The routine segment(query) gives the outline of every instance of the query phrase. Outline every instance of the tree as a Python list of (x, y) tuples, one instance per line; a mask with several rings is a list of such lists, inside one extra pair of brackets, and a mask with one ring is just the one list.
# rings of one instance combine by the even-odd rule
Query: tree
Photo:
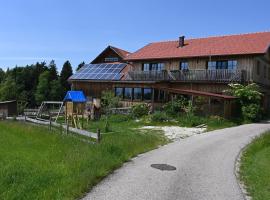
[(2, 69), (1, 67), (0, 70), (0, 83), (4, 81), (5, 75), (5, 73)]
[(48, 71), (46, 71), (42, 73), (39, 77), (39, 79), (36, 92), (35, 93), (35, 99), (38, 104), (41, 104), (41, 102), (46, 100), (49, 96), (50, 92), (50, 87), (49, 89), (50, 83), (49, 85), (50, 72)]
[(85, 63), (84, 61), (80, 63), (77, 67), (76, 71), (77, 71), (86, 64)]
[(1, 85), (0, 86), (0, 99), (3, 101), (8, 100), (12, 100), (16, 99), (17, 95), (16, 86), (15, 80), (10, 76), (8, 76), (4, 82), (3, 81)]
[(258, 90), (260, 89), (258, 85), (254, 83), (252, 83), (247, 85), (235, 84), (229, 84), (230, 88), (229, 92), (233, 95), (239, 98), (238, 100), (241, 106), (242, 115), (245, 120), (250, 121), (255, 121), (259, 119), (260, 117), (260, 110), (261, 110), (260, 106), (260, 102), (262, 97), (262, 93)]
[(59, 78), (58, 80), (54, 80), (50, 82), (50, 88), (49, 99), (53, 101), (60, 101), (62, 98), (62, 89), (61, 84)]
[(109, 122), (108, 118), (110, 114), (111, 108), (114, 108), (119, 106), (120, 99), (117, 95), (116, 97), (113, 92), (109, 91), (104, 91), (102, 92), (101, 101), (101, 106), (105, 115), (105, 132), (111, 131), (110, 130)]
[(56, 65), (54, 60), (52, 60), (49, 65), (48, 68), (48, 69), (50, 73), (49, 81), (57, 80), (58, 79), (58, 75)]
[(72, 69), (72, 67), (69, 61), (66, 61), (64, 64), (60, 74), (60, 77), (61, 85), (63, 89), (62, 97), (64, 97), (64, 96), (69, 89), (70, 91), (70, 85), (67, 80), (68, 80), (69, 77), (73, 74)]

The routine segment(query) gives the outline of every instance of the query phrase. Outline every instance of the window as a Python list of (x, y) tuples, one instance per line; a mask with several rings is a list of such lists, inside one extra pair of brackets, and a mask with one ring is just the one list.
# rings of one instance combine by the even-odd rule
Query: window
[(208, 61), (207, 64), (207, 68), (208, 70), (223, 69), (236, 70), (237, 68), (237, 61), (235, 60), (230, 60), (226, 61), (227, 60), (223, 61)]
[(123, 90), (125, 89), (121, 88), (115, 88), (115, 96), (123, 97)]
[(165, 67), (164, 63), (152, 63), (151, 66), (151, 70), (154, 71), (161, 71), (165, 69)]
[(132, 97), (132, 88), (125, 88), (124, 91), (124, 99), (130, 99), (131, 101)]
[(266, 78), (267, 74), (267, 69), (265, 64), (264, 66), (264, 78)]
[(150, 71), (150, 64), (149, 63), (145, 63), (144, 62), (142, 71)]
[(228, 69), (228, 61), (217, 61), (216, 64), (216, 69)]
[(237, 61), (235, 60), (229, 60), (228, 63), (228, 69), (232, 70), (236, 70), (237, 66)]
[(157, 102), (163, 102), (165, 99), (165, 92), (162, 90), (154, 89), (154, 101)]
[(150, 88), (144, 88), (143, 91), (143, 99), (146, 100), (151, 100), (152, 98), (152, 89)]
[(207, 66), (208, 70), (212, 70), (216, 69), (216, 61), (209, 61), (207, 65), (209, 66)]
[(256, 72), (257, 70), (257, 74), (259, 77), (260, 73), (260, 63), (261, 62), (257, 61)]
[(134, 88), (133, 96), (134, 100), (142, 100), (142, 88)]
[(105, 62), (118, 62), (118, 57), (106, 57), (105, 60)]
[(189, 66), (188, 68), (188, 62), (180, 62), (180, 70), (188, 70)]
[(165, 70), (165, 64), (163, 63), (144, 63), (142, 69), (144, 71), (160, 71)]

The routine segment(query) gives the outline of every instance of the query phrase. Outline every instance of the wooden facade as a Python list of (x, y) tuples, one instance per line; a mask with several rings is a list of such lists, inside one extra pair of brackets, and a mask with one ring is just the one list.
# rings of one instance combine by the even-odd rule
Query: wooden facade
[(13, 101), (6, 101), (0, 102), (0, 116), (4, 118), (5, 117), (9, 117), (16, 116), (17, 114), (17, 101), (15, 100), (11, 100)]
[[(176, 94), (163, 94), (158, 88), (186, 89), (194, 91), (206, 92), (216, 94), (222, 94), (229, 88), (228, 83), (240, 83), (245, 84), (254, 82), (261, 86), (261, 90), (264, 95), (263, 104), (265, 110), (270, 110), (270, 47), (265, 54), (222, 55), (218, 56), (212, 55), (196, 57), (151, 59), (133, 60), (126, 59), (108, 46), (92, 63), (107, 63), (106, 58), (110, 58), (117, 57), (119, 62), (127, 62), (128, 66), (123, 70), (124, 76), (120, 81), (83, 80), (76, 80), (72, 81), (72, 89), (77, 90), (83, 90), (86, 96), (93, 98), (100, 98), (103, 91), (107, 90), (116, 91), (116, 89), (132, 92), (132, 97), (126, 99), (123, 91), (122, 97), (122, 103), (126, 106), (142, 102), (151, 103), (154, 107), (159, 106), (163, 103), (171, 99)], [(223, 108), (222, 112), (224, 116), (228, 116), (232, 114), (232, 109), (235, 105), (231, 101), (225, 100), (221, 98)], [(144, 64), (162, 64), (162, 69), (154, 70), (148, 69), (144, 69)], [(208, 109), (208, 112), (217, 113), (222, 111), (214, 106), (210, 108), (207, 103), (202, 110)], [(227, 63), (226, 67), (209, 67), (211, 63)], [(140, 91), (139, 98), (134, 97), (135, 90)], [(148, 97), (144, 99), (144, 91), (146, 89)], [(149, 88), (151, 91), (152, 98), (149, 100)], [(181, 68), (182, 63), (185, 63), (185, 69)], [(208, 98), (207, 102), (211, 102), (213, 98)], [(233, 63), (230, 69), (228, 66), (229, 63)], [(160, 98), (162, 93), (163, 99)]]

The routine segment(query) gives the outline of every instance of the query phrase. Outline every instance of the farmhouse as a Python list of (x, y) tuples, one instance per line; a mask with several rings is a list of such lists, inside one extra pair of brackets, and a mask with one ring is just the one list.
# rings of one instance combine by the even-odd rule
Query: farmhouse
[(186, 96), (198, 104), (202, 112), (221, 115), (228, 117), (232, 115), (234, 110), (234, 102), (235, 98), (224, 94), (224, 92), (228, 87), (228, 83), (240, 83), (245, 84), (254, 82), (261, 86), (261, 91), (264, 95), (262, 103), (264, 110), (270, 110), (270, 32), (261, 32), (257, 33), (252, 33), (235, 35), (219, 36), (203, 38), (187, 39), (183, 36), (174, 41), (166, 41), (150, 43), (133, 53), (110, 46), (108, 47), (89, 64), (86, 65), (73, 75), (69, 79), (74, 90), (83, 90), (86, 95), (90, 98), (100, 98), (102, 90), (113, 90), (115, 94), (121, 97), (124, 106), (129, 106), (136, 103), (145, 102), (151, 104), (153, 109), (174, 98), (178, 95), (182, 95)]

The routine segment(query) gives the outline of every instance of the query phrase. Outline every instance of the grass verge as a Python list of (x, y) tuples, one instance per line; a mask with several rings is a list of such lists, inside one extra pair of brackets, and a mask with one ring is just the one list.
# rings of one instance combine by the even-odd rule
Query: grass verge
[[(127, 161), (138, 154), (151, 150), (167, 142), (163, 135), (150, 132), (142, 134), (137, 132), (127, 123), (121, 123), (109, 134), (104, 134), (101, 144), (88, 144), (73, 136), (62, 134), (56, 131), (50, 132), (47, 128), (16, 122), (1, 121), (0, 124), (0, 199), (72, 199), (79, 198), (101, 179), (110, 173), (115, 169), (121, 166), (123, 162)], [(96, 128), (95, 124), (91, 124), (92, 129)]]
[(252, 143), (248, 145), (241, 158), (240, 173), (241, 180), (244, 181), (248, 194), (255, 200), (263, 200), (270, 199), (270, 132), (268, 132), (263, 135), (255, 139)]

